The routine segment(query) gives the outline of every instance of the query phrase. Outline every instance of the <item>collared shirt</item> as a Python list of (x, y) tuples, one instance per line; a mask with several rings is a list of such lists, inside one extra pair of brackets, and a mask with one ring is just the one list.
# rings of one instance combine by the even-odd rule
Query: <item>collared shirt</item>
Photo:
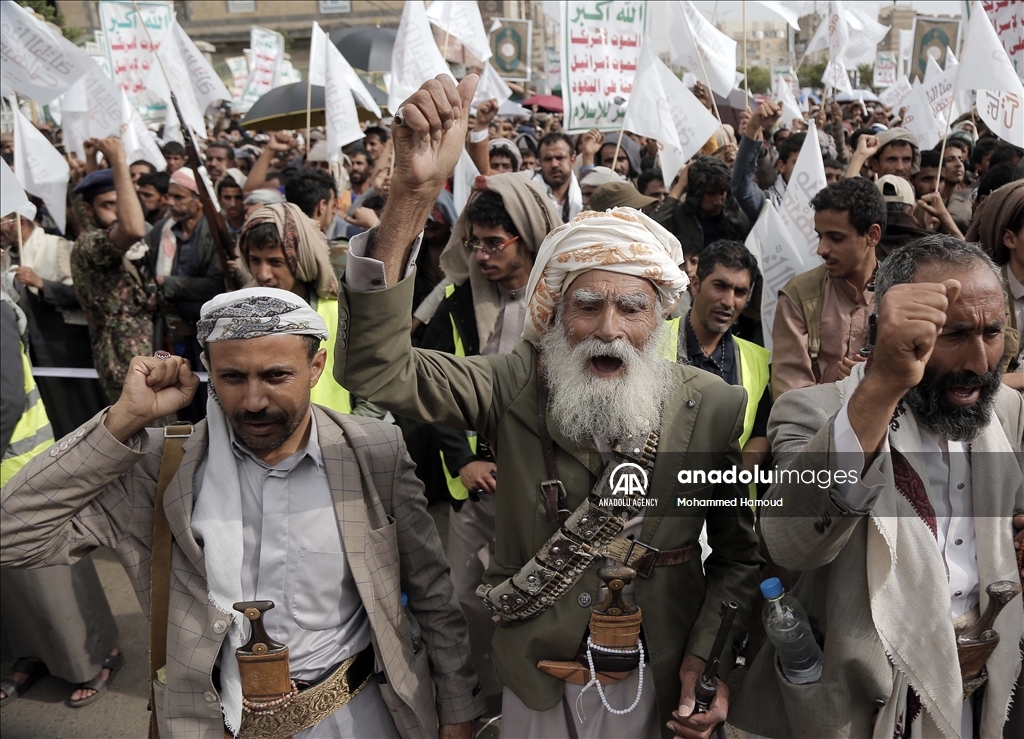
[(531, 181), (541, 186), (547, 193), (550, 200), (554, 204), (562, 219), (565, 224), (583, 210), (582, 201), (582, 193), (575, 172), (571, 172), (569, 185), (562, 203), (558, 202), (551, 188), (543, 178), (543, 174), (539, 168), (531, 178)]
[(773, 343), (772, 392), (775, 401), (787, 390), (832, 382), (839, 380), (839, 365), (844, 358), (857, 354), (869, 341), (869, 319), (874, 303), (874, 293), (867, 290), (859, 292), (845, 280), (826, 277), (821, 301), (820, 326), (820, 347), (816, 366), (812, 363), (808, 348), (808, 333), (804, 313), (785, 295), (780, 293), (772, 334)]
[(524, 298), (526, 290), (525, 286), (516, 290), (508, 290), (499, 287), (499, 313), (492, 336), (480, 353), (486, 356), (510, 353), (521, 337), (526, 316), (527, 302)]
[[(927, 460), (927, 477), (928, 497), (935, 514), (937, 547), (945, 565), (948, 577), (952, 619), (961, 618), (980, 603), (980, 577), (977, 560), (977, 546), (973, 515), (973, 494), (969, 448), (966, 442), (951, 441), (923, 427), (919, 427), (922, 457)], [(837, 483), (839, 492), (850, 506), (862, 510), (871, 506), (886, 482), (881, 467), (883, 456), (891, 452), (887, 436), (873, 462), (856, 483)], [(863, 450), (849, 419), (847, 401), (837, 415), (833, 427), (833, 444), (836, 454), (849, 455), (851, 468), (863, 469)], [(965, 701), (962, 715), (961, 736), (966, 739), (974, 737), (972, 701)]]
[(276, 607), (267, 613), (264, 620), (269, 636), (289, 647), (290, 669), (293, 679), (306, 680), (317, 678), (338, 663), (359, 653), (370, 644), (370, 625), (345, 554), (318, 437), (316, 418), (311, 421), (309, 441), (304, 449), (270, 467), (263, 462), (228, 428), (241, 490), (243, 534), (242, 591), (244, 600), (272, 600)]

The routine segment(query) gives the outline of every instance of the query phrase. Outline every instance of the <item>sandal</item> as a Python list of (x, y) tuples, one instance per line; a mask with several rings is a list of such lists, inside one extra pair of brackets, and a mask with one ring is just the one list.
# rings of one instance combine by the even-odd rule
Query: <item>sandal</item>
[(100, 668), (106, 668), (110, 670), (109, 677), (105, 679), (97, 677), (85, 683), (78, 685), (76, 689), (88, 689), (97, 691), (90, 696), (77, 701), (69, 700), (69, 705), (74, 708), (80, 708), (89, 705), (97, 700), (106, 692), (124, 661), (124, 653), (120, 651), (116, 656), (107, 655), (104, 659)]
[(29, 690), (37, 681), (48, 674), (48, 669), (42, 661), (33, 659), (19, 658), (12, 667), (12, 673), (23, 673), (27, 675), (26, 679), (20, 683), (10, 677), (0, 678), (0, 688), (7, 697), (0, 699), (0, 706), (6, 705), (19, 697)]

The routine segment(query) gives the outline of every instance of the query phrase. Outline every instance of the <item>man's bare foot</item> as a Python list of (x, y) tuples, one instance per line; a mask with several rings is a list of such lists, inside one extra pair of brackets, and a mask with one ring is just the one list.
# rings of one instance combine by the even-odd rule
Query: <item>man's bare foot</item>
[[(74, 703), (87, 699), (95, 695), (99, 691), (89, 688), (80, 687), (73, 692), (70, 701)], [(96, 677), (105, 682), (109, 680), (111, 675), (111, 669), (104, 667)], [(115, 657), (119, 654), (119, 650), (115, 647), (108, 653), (108, 657)]]

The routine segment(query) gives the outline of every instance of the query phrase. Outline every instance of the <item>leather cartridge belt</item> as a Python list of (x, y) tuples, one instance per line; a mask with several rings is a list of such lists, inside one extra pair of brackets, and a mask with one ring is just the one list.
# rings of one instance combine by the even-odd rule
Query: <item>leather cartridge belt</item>
[(273, 712), (257, 714), (243, 711), (242, 724), (237, 739), (279, 739), (292, 736), (320, 722), (353, 699), (368, 682), (373, 673), (375, 655), (372, 644), (355, 656), (349, 658), (330, 670), (322, 677), (308, 684), (297, 681), (298, 693), (290, 704)]
[(641, 577), (650, 577), (655, 567), (680, 564), (689, 560), (699, 548), (696, 542), (680, 549), (663, 552), (648, 544), (618, 536), (627, 522), (641, 511), (626, 504), (613, 510), (598, 505), (599, 499), (611, 497), (610, 478), (612, 470), (625, 461), (636, 462), (652, 470), (654, 457), (648, 451), (656, 447), (656, 433), (654, 443), (630, 449), (615, 445), (616, 458), (609, 462), (590, 495), (565, 521), (563, 525), (515, 575), (496, 586), (481, 584), (476, 591), (498, 623), (532, 619), (571, 590), (595, 561), (609, 557), (635, 569)]

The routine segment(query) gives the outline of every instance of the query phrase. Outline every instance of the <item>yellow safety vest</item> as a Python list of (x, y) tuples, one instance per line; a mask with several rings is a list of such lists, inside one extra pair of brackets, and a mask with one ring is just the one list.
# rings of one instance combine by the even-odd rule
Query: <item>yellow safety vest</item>
[[(769, 364), (770, 354), (768, 350), (753, 343), (733, 336), (738, 356), (740, 367), (739, 375), (741, 384), (747, 392), (747, 400), (743, 430), (739, 442), (741, 448), (749, 439), (752, 433), (759, 402), (769, 383)], [(677, 355), (681, 317), (669, 320), (669, 332), (670, 338), (664, 350), (663, 356), (671, 361), (676, 361)]]
[(21, 360), (24, 373), (24, 387), (27, 407), (16, 425), (9, 445), (0, 464), (0, 485), (4, 485), (24, 466), (35, 456), (43, 451), (54, 443), (53, 432), (38, 389), (32, 373), (32, 369), (23, 346), (21, 346)]
[(311, 390), (310, 398), (312, 402), (332, 409), (341, 413), (350, 414), (352, 409), (350, 393), (335, 381), (333, 370), (334, 366), (336, 336), (338, 329), (338, 301), (334, 299), (327, 299), (319, 298), (316, 310), (328, 327), (330, 335), (326, 342), (322, 342), (321, 347), (327, 349), (326, 364), (323, 374), (317, 383)]
[[(450, 495), (456, 500), (467, 500), (470, 494), (458, 475), (452, 476), (449, 472), (442, 452), (442, 467), (447, 483)], [(454, 318), (449, 311), (451, 318), (455, 352), (455, 356), (466, 357), (465, 349)], [(467, 431), (467, 440), (474, 455), (477, 450), (477, 437), (474, 431)], [(445, 298), (450, 298), (455, 290), (455, 285), (448, 285), (445, 289)]]

